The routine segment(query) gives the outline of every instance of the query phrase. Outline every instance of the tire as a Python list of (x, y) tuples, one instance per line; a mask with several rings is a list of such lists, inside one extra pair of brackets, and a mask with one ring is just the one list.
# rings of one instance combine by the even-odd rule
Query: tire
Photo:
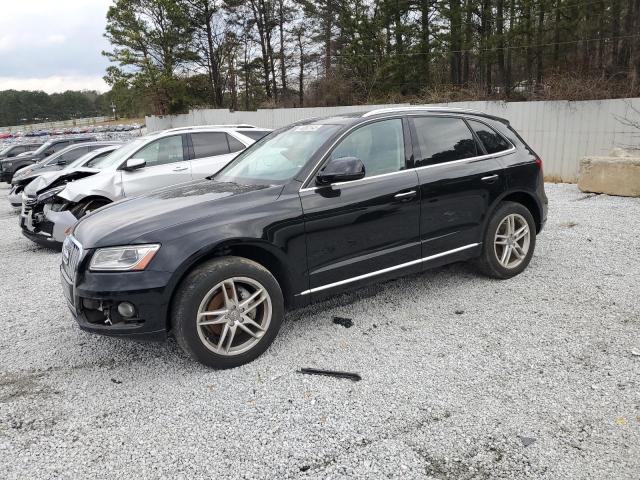
[(74, 215), (79, 219), (92, 212), (98, 209), (111, 203), (109, 200), (105, 199), (97, 198), (93, 198), (81, 202), (71, 210)]
[[(483, 240), (482, 252), (476, 263), (479, 270), (484, 274), (490, 277), (500, 279), (506, 279), (516, 276), (526, 269), (534, 252), (536, 240), (536, 226), (531, 212), (521, 204), (513, 202), (503, 202), (497, 208), (489, 220)], [(525, 224), (528, 230), (523, 235)], [(508, 248), (512, 249), (505, 253)]]
[[(171, 312), (172, 325), (175, 337), (181, 348), (194, 359), (214, 369), (234, 368), (252, 361), (265, 352), (275, 338), (284, 318), (284, 301), (280, 286), (271, 273), (258, 263), (241, 257), (227, 256), (208, 261), (194, 270), (182, 281), (173, 300)], [(237, 303), (233, 294), (234, 290), (237, 294)], [(249, 300), (248, 305), (242, 306)]]

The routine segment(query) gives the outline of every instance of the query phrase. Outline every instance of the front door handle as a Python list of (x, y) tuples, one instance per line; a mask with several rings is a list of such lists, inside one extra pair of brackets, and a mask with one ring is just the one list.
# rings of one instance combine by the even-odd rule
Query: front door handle
[(486, 176), (481, 178), (482, 181), (488, 183), (494, 183), (499, 177), (500, 176), (496, 174), (492, 174), (494, 175)]
[(411, 191), (396, 194), (393, 198), (400, 200), (407, 200), (412, 198), (416, 196), (416, 192), (415, 190), (411, 190)]
[(172, 170), (175, 172), (184, 171), (188, 169), (188, 167), (186, 166), (178, 166), (180, 167), (176, 167)]

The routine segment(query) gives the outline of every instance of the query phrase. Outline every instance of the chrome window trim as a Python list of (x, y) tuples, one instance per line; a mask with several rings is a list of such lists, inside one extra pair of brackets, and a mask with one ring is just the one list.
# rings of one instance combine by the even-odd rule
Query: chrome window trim
[(414, 171), (420, 171), (432, 168), (446, 166), (459, 163), (468, 162), (480, 161), (491, 158), (496, 158), (514, 153), (516, 149), (513, 145), (510, 149), (494, 154), (490, 154), (445, 162), (409, 169), (363, 178), (358, 180), (354, 180), (346, 182), (339, 182), (324, 186), (318, 186), (302, 188), (299, 191), (300, 193), (308, 191), (314, 191), (321, 188), (325, 188), (328, 186), (342, 186), (342, 187), (383, 177)]
[(480, 245), (480, 243), (474, 243), (436, 254), (426, 257), (372, 272), (354, 277), (352, 277), (339, 281), (306, 290), (297, 295), (305, 295), (332, 288), (379, 275), (428, 261), (475, 247)]
[[(301, 184), (304, 186), (299, 189), (299, 193), (310, 191), (314, 191), (320, 188), (325, 188), (329, 186), (343, 186), (386, 176), (394, 175), (412, 170), (419, 171), (425, 169), (465, 162), (479, 161), (491, 158), (496, 158), (514, 153), (517, 150), (513, 143), (497, 132), (495, 132), (508, 142), (512, 147), (504, 151), (492, 154), (488, 154), (456, 160), (429, 165), (377, 175), (347, 182), (341, 182), (323, 186), (304, 187), (309, 181), (320, 165), (326, 160), (328, 155), (343, 138), (357, 128), (379, 120), (416, 116), (423, 116), (431, 112), (427, 111), (421, 112), (419, 111), (374, 118), (370, 121), (361, 123), (351, 127), (345, 132), (328, 148), (327, 152), (314, 166), (310, 173)], [(495, 131), (491, 126), (472, 115), (465, 115), (465, 112), (471, 114), (472, 110), (458, 113), (435, 112), (426, 116), (449, 117), (464, 119), (468, 118), (483, 123), (488, 127)], [(476, 136), (475, 132), (467, 125), (474, 137)]]

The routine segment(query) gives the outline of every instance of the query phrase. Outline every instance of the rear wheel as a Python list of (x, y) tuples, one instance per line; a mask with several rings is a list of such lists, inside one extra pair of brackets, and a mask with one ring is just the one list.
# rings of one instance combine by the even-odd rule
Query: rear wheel
[(483, 243), (482, 253), (477, 262), (479, 269), (485, 274), (494, 278), (505, 279), (510, 278), (520, 273), (528, 266), (534, 251), (536, 240), (536, 229), (534, 220), (530, 211), (521, 204), (513, 202), (503, 202), (496, 210), (489, 221)]
[(269, 271), (255, 262), (239, 257), (230, 256), (210, 261), (197, 268), (186, 277), (179, 288), (173, 303), (172, 314), (174, 334), (179, 344), (190, 356), (209, 367), (221, 369), (236, 367), (254, 360), (268, 348), (277, 334), (284, 316), (284, 302), (279, 284)]

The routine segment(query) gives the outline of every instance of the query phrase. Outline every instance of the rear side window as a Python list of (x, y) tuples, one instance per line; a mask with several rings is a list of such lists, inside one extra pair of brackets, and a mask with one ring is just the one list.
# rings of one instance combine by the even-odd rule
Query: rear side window
[(505, 139), (488, 126), (480, 122), (469, 119), (469, 123), (483, 144), (487, 153), (490, 154), (498, 153), (509, 149), (511, 146)]
[(415, 117), (411, 119), (416, 135), (417, 152), (415, 152), (415, 165), (419, 167), (468, 158), (478, 156), (478, 144), (463, 119), (446, 117)]
[(194, 152), (194, 157), (195, 159), (215, 156), (229, 153), (229, 147), (226, 133), (216, 132), (202, 132), (200, 133), (192, 133), (191, 136)]
[(250, 130), (252, 131), (247, 130), (243, 130), (238, 132), (241, 133), (241, 134), (255, 141), (259, 140), (271, 132), (268, 131), (256, 130)]

